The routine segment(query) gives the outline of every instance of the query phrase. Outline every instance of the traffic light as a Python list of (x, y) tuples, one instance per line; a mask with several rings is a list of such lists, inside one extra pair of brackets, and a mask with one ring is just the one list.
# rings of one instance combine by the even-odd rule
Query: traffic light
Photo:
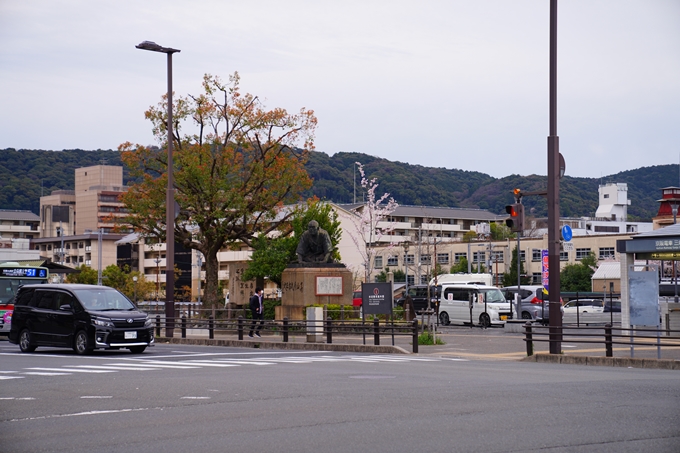
[(514, 232), (522, 232), (524, 229), (524, 207), (521, 203), (516, 203), (511, 205), (506, 205), (506, 212), (511, 216), (505, 222), (508, 227)]

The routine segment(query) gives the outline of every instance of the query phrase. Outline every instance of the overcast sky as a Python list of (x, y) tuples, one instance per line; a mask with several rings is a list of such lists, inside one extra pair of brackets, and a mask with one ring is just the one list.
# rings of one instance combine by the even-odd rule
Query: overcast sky
[[(307, 0), (0, 0), (0, 148), (60, 150), (65, 149), (115, 149), (123, 142), (155, 144), (144, 110), (158, 103), (166, 88), (166, 55), (134, 49), (144, 39), (182, 50), (173, 57), (175, 95), (198, 94), (204, 72), (227, 78), (234, 71), (240, 72), (242, 90), (262, 97), (269, 108), (314, 109), (319, 121), (315, 148), (324, 153), (359, 152), (413, 164), (478, 171), (494, 176), (546, 174), (549, 107), (549, 0), (365, 0), (317, 1)], [(558, 133), (569, 176), (598, 177), (645, 166), (676, 163), (680, 160), (680, 0), (560, 0), (558, 12)]]

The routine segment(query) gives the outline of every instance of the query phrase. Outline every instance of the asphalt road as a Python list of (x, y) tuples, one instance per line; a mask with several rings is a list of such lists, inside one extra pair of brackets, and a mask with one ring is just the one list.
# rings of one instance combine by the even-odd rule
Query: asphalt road
[(57, 452), (311, 452), (640, 452), (677, 453), (680, 445), (680, 376), (677, 371), (558, 365), (512, 361), (471, 360), (432, 355), (383, 355), (261, 350), (160, 344), (141, 355), (111, 351), (80, 358), (67, 350), (40, 348), (33, 354), (20, 354), (17, 346), (0, 341), (0, 452)]

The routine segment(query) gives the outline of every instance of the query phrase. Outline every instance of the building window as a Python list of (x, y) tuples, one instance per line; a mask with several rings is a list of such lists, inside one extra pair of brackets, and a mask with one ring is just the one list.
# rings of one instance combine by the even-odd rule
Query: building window
[(398, 266), (398, 257), (395, 257), (389, 256), (387, 260), (387, 265), (390, 266)]
[(560, 261), (568, 261), (569, 259), (568, 252), (562, 251), (560, 253)]
[(532, 273), (532, 285), (541, 285), (542, 283), (542, 273), (538, 272), (539, 273)]
[(485, 252), (473, 252), (473, 262), (476, 263), (484, 263), (485, 261), (485, 256), (486, 256)]
[(456, 252), (454, 255), (454, 263), (459, 263), (463, 258), (467, 259), (467, 255), (466, 253)]
[(421, 255), (421, 264), (424, 265), (430, 265), (431, 263), (431, 255), (429, 254), (424, 254), (426, 255)]
[(576, 251), (576, 260), (581, 260), (589, 256), (591, 252), (591, 248), (577, 248)]
[(522, 250), (520, 252), (520, 260), (522, 261), (526, 261), (526, 251)]
[(602, 247), (600, 248), (599, 249), (599, 258), (600, 260), (604, 259), (613, 258), (615, 257), (615, 248), (613, 247)]
[(449, 253), (438, 253), (437, 256), (437, 263), (440, 264), (448, 265), (449, 263)]
[(374, 264), (375, 268), (379, 268), (378, 269), (383, 267), (383, 257), (381, 256), (375, 256), (374, 260)]
[(415, 262), (414, 255), (412, 254), (409, 254), (405, 255), (405, 262), (408, 264), (414, 264)]
[(421, 275), (420, 278), (420, 283), (421, 285), (425, 285), (428, 284), (428, 276), (426, 275)]
[(415, 277), (412, 275), (408, 275), (407, 278), (407, 284), (411, 286), (415, 284)]
[(621, 229), (617, 226), (603, 226), (595, 225), (594, 230), (595, 232), (608, 233), (619, 233)]
[(492, 251), (490, 255), (491, 262), (494, 263), (503, 263), (504, 261), (504, 253), (501, 249), (497, 251)]
[(542, 253), (541, 249), (532, 249), (532, 262), (540, 262), (542, 257)]

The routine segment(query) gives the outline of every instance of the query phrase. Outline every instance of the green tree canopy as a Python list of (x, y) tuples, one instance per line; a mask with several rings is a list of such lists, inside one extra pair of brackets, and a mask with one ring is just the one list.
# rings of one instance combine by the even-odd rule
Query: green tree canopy
[[(312, 185), (304, 167), (309, 152), (314, 146), (314, 134), (317, 121), (313, 111), (302, 109), (295, 115), (283, 109), (266, 110), (258, 97), (240, 92), (238, 73), (234, 73), (226, 84), (213, 75), (204, 75), (202, 94), (176, 98), (174, 102), (174, 146), (173, 165), (175, 201), (180, 206), (173, 226), (176, 241), (186, 248), (199, 250), (205, 258), (206, 280), (205, 305), (215, 305), (221, 302), (218, 292), (218, 252), (227, 245), (237, 243), (253, 246), (254, 239), (274, 231), (280, 222), (285, 222), (289, 216), (282, 210), (283, 204), (297, 202), (301, 193)], [(126, 143), (119, 146), (123, 160), (135, 181), (121, 198), (131, 213), (122, 220), (146, 237), (165, 239), (167, 172), (166, 131), (167, 117), (166, 104), (163, 100), (159, 106), (150, 108), (145, 114), (162, 149)], [(188, 122), (188, 133), (182, 128)]]
[[(516, 286), (518, 282), (517, 251), (517, 246), (513, 250), (511, 263), (510, 264), (509, 272), (503, 274), (503, 286)], [(526, 273), (523, 262), (520, 262), (520, 273), (521, 277), (520, 283), (523, 285), (528, 285), (531, 283), (531, 279), (525, 275)]]
[[(406, 283), (406, 276), (404, 270), (397, 269), (393, 271), (394, 283)], [(375, 276), (376, 282), (387, 282), (388, 273), (391, 271), (389, 267), (387, 267)]]
[(561, 291), (573, 292), (580, 291), (592, 291), (592, 276), (596, 270), (597, 262), (595, 255), (591, 252), (588, 256), (582, 259), (580, 263), (566, 265), (560, 273), (560, 283)]
[(297, 260), (296, 251), (299, 240), (311, 221), (315, 220), (319, 223), (319, 227), (327, 231), (334, 249), (332, 255), (333, 259), (339, 261), (340, 257), (337, 247), (342, 233), (338, 216), (330, 204), (312, 198), (306, 203), (295, 208), (289, 221), (280, 224), (276, 233), (270, 236), (260, 235), (252, 243), (254, 249), (243, 277), (244, 280), (267, 277), (280, 286), (282, 274), (288, 264)]
[(68, 274), (66, 278), (66, 283), (74, 283), (96, 285), (98, 282), (98, 271), (90, 267), (83, 264), (76, 269), (80, 272)]

